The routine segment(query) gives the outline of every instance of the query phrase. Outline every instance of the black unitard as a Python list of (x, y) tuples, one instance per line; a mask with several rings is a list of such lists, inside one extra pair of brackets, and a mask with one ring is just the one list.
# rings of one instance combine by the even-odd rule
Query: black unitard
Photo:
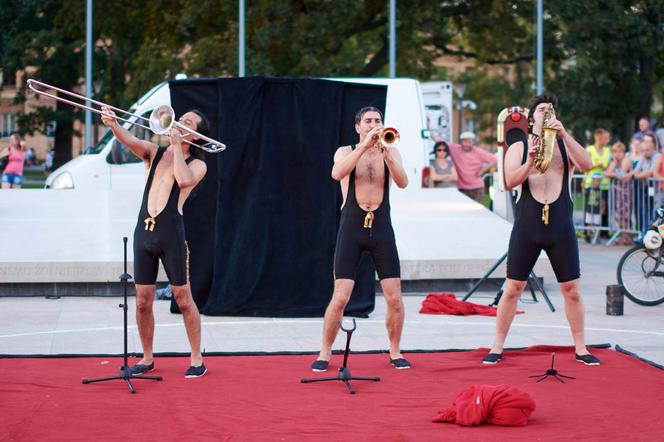
[[(579, 254), (577, 240), (573, 222), (573, 205), (569, 191), (569, 163), (565, 147), (562, 141), (558, 139), (558, 146), (561, 153), (564, 166), (563, 181), (560, 194), (554, 202), (549, 204), (549, 225), (544, 224), (541, 218), (544, 205), (533, 198), (530, 190), (527, 178), (522, 184), (521, 195), (516, 205), (515, 212), (515, 219), (509, 245), (507, 263), (507, 277), (519, 281), (526, 281), (535, 264), (540, 253), (543, 249), (547, 254), (559, 284), (580, 278)], [(528, 143), (524, 143), (523, 165), (527, 161)]]
[[(369, 251), (371, 255), (380, 280), (400, 277), (400, 264), (393, 230), (390, 217), (389, 190), (389, 170), (385, 164), (385, 173), (383, 199), (379, 207), (372, 212), (373, 218), (368, 222), (369, 213), (361, 208), (357, 202), (355, 192), (355, 171), (350, 172), (347, 197), (341, 213), (340, 222), (336, 245), (334, 264), (334, 271), (335, 279), (348, 279), (355, 280), (355, 274), (362, 252)], [(371, 226), (364, 228), (365, 223)]]
[[(151, 166), (146, 184), (136, 227), (134, 233), (134, 278), (136, 284), (154, 285), (157, 279), (159, 259), (161, 259), (169, 281), (174, 286), (181, 286), (188, 283), (188, 272), (189, 252), (185, 237), (183, 217), (178, 210), (178, 204), (180, 189), (175, 180), (172, 186), (167, 203), (163, 210), (154, 219), (147, 210), (148, 198), (156, 168), (166, 149), (159, 147)], [(190, 156), (185, 160), (187, 164), (194, 159)]]

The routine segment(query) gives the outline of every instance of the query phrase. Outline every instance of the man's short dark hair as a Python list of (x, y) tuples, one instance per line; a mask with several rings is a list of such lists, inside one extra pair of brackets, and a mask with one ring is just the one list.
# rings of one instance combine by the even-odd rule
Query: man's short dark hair
[(371, 106), (367, 106), (362, 108), (356, 113), (355, 120), (355, 124), (359, 124), (366, 113), (371, 111), (376, 112), (380, 115), (382, 121), (383, 119), (383, 113), (378, 108)]
[(537, 106), (543, 103), (552, 103), (557, 119), (558, 115), (558, 99), (554, 94), (550, 93), (544, 93), (536, 96), (530, 101), (529, 105), (528, 122), (529, 130), (531, 132), (534, 121), (534, 113)]

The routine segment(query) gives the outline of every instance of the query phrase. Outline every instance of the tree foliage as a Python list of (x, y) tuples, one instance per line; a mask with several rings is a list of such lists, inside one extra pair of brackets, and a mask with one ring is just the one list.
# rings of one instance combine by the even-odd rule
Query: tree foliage
[[(545, 2), (546, 88), (560, 95), (562, 120), (578, 133), (601, 125), (624, 137), (638, 115), (652, 113), (654, 97), (664, 100), (664, 44), (662, 18), (664, 0), (579, 0), (572, 2)], [(534, 0), (397, 0), (397, 73), (424, 81), (449, 79), (468, 82), (466, 97), (479, 105), (476, 114), (481, 129), (493, 127), (496, 112), (507, 105), (525, 104), (534, 92), (535, 49)], [(184, 71), (190, 76), (231, 76), (237, 74), (238, 32), (238, 2), (234, 0), (155, 0), (139, 3), (128, 0), (98, 0), (94, 2), (94, 80), (99, 88), (98, 99), (122, 107), (128, 106), (154, 85)], [(246, 75), (295, 76), (386, 76), (388, 72), (388, 2), (384, 0), (253, 0), (246, 3)], [(0, 0), (0, 66), (9, 72), (29, 65), (37, 68), (33, 76), (69, 89), (83, 83), (85, 39), (85, 2), (78, 0)], [(472, 62), (473, 68), (452, 79), (435, 61), (445, 55)], [(41, 111), (21, 118), (25, 130), (43, 129), (43, 122), (54, 116)], [(72, 114), (58, 108), (60, 140), (66, 140)]]

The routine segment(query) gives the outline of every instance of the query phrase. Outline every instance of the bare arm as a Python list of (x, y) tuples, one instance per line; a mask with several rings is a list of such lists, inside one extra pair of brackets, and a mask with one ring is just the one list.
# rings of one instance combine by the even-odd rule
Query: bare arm
[(102, 114), (102, 121), (113, 133), (118, 140), (129, 148), (136, 156), (144, 161), (149, 162), (154, 156), (157, 150), (158, 146), (145, 140), (142, 140), (134, 136), (126, 129), (121, 125), (120, 125), (115, 117), (115, 113), (107, 106), (102, 106), (102, 110), (105, 114)]
[(7, 147), (0, 149), (0, 158), (3, 158), (9, 155), (9, 148)]
[(396, 148), (392, 147), (389, 147), (383, 150), (383, 155), (391, 176), (398, 187), (404, 189), (408, 184), (408, 177), (402, 165), (402, 157)]
[(443, 181), (441, 182), (458, 181), (458, 176), (455, 168), (452, 164), (450, 174), (441, 174), (437, 173), (434, 166), (429, 166), (430, 176), (433, 181)]
[(551, 120), (549, 126), (558, 130), (558, 134), (562, 139), (566, 148), (572, 163), (576, 168), (583, 172), (590, 170), (593, 166), (590, 154), (569, 134), (558, 120)]
[(520, 185), (526, 180), (533, 170), (536, 153), (536, 147), (534, 146), (529, 147), (528, 152), (528, 157), (526, 162), (522, 164), (522, 160), (523, 142), (518, 141), (510, 146), (505, 157), (505, 183), (508, 190), (511, 190)]
[(207, 170), (205, 162), (198, 160), (194, 160), (188, 165), (185, 160), (181, 147), (182, 137), (178, 130), (171, 130), (170, 137), (171, 143), (174, 147), (173, 166), (174, 177), (180, 189), (195, 186), (204, 176)]

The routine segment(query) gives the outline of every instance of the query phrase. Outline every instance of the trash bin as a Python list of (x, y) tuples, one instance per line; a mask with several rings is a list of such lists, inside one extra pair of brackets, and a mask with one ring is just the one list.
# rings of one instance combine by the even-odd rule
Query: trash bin
[(622, 285), (608, 285), (606, 289), (606, 314), (613, 316), (623, 316), (624, 296), (624, 290)]

